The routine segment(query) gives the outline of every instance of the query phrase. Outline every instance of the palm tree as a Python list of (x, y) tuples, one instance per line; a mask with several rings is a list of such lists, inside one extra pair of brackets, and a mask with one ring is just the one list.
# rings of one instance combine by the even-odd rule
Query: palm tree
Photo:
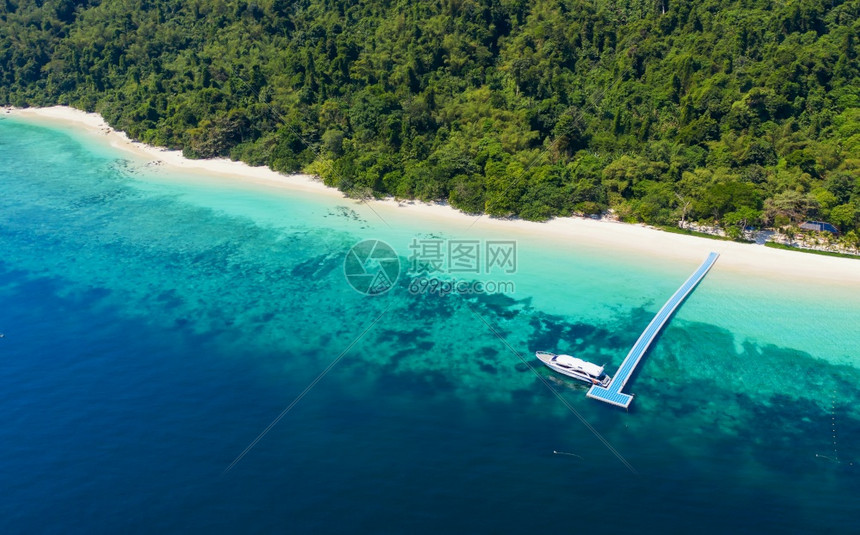
[(788, 245), (793, 245), (795, 236), (796, 236), (795, 227), (791, 226), (789, 226), (784, 229), (784, 233), (785, 235), (788, 239)]
[(860, 253), (860, 234), (856, 231), (852, 230), (843, 235), (842, 239), (846, 251), (851, 251), (852, 249), (856, 253)]

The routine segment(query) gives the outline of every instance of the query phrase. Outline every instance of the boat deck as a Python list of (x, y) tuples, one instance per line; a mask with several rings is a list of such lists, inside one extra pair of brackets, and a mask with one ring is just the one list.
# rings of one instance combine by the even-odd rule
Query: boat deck
[(624, 408), (628, 408), (634, 396), (620, 392), (624, 387), (653, 341), (678, 307), (704, 277), (719, 257), (719, 253), (711, 252), (707, 258), (699, 267), (671, 297), (655, 316), (640, 336), (624, 360), (610, 383), (607, 387), (592, 386), (586, 395), (591, 398)]

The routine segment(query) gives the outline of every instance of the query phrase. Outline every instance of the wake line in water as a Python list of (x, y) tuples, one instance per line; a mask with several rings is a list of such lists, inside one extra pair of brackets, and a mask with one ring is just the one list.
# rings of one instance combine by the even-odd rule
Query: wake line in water
[(573, 453), (563, 452), (553, 450), (553, 454), (570, 456), (585, 460), (581, 456)]
[[(844, 464), (844, 461), (841, 460), (837, 458), (833, 458), (825, 455), (817, 454), (816, 452), (815, 456), (816, 458), (823, 459), (830, 461), (836, 464)], [(851, 466), (855, 465), (853, 461), (849, 461), (847, 464)]]
[(346, 354), (374, 327), (387, 311), (391, 308), (392, 304), (390, 302), (379, 315), (314, 379), (283, 411), (282, 411), (223, 471), (222, 476), (227, 474), (260, 442), (277, 423), (299, 403), (305, 396), (309, 392), (320, 382), (331, 369), (335, 367)]

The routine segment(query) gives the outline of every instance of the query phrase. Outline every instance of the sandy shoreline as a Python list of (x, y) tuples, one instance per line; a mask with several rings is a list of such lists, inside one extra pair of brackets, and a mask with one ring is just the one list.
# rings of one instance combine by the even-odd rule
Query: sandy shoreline
[[(638, 225), (578, 218), (560, 218), (544, 223), (515, 220), (501, 220), (467, 215), (441, 204), (383, 200), (371, 202), (373, 210), (384, 220), (414, 221), (419, 220), (442, 223), (447, 227), (462, 228), (463, 234), (485, 230), (505, 233), (519, 239), (550, 240), (567, 244), (581, 244), (641, 255), (694, 263), (702, 261), (710, 250), (722, 255), (717, 265), (721, 269), (778, 279), (799, 279), (860, 288), (860, 261), (773, 249), (758, 245), (719, 241), (664, 232)], [(256, 185), (343, 199), (343, 194), (309, 175), (284, 175), (263, 167), (254, 167), (225, 159), (191, 160), (183, 157), (180, 151), (172, 151), (132, 141), (123, 133), (110, 128), (98, 114), (85, 112), (67, 107), (58, 106), (49, 108), (5, 109), (3, 115), (47, 125), (64, 125), (81, 129), (83, 133), (102, 137), (110, 146), (166, 167), (185, 172), (221, 177)]]
[(142, 159), (159, 162), (159, 164), (189, 172), (206, 174), (264, 184), (278, 184), (286, 188), (336, 196), (343, 198), (343, 194), (308, 175), (283, 175), (265, 167), (253, 167), (242, 162), (232, 161), (226, 158), (195, 160), (185, 158), (180, 151), (167, 149), (153, 146), (131, 140), (125, 133), (111, 128), (97, 113), (89, 113), (65, 106), (55, 106), (43, 108), (8, 108), (3, 114), (13, 117), (47, 125), (64, 125), (82, 129), (83, 133), (103, 137), (106, 143), (113, 147), (130, 153)]

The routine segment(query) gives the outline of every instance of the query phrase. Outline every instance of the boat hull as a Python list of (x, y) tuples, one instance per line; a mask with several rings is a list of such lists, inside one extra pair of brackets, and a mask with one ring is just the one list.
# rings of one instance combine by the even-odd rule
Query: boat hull
[(557, 364), (555, 360), (558, 355), (551, 353), (540, 351), (536, 353), (537, 358), (547, 367), (556, 372), (590, 385), (607, 386), (611, 381), (611, 377), (605, 374), (598, 378), (593, 377), (587, 374), (577, 370), (563, 367)]

